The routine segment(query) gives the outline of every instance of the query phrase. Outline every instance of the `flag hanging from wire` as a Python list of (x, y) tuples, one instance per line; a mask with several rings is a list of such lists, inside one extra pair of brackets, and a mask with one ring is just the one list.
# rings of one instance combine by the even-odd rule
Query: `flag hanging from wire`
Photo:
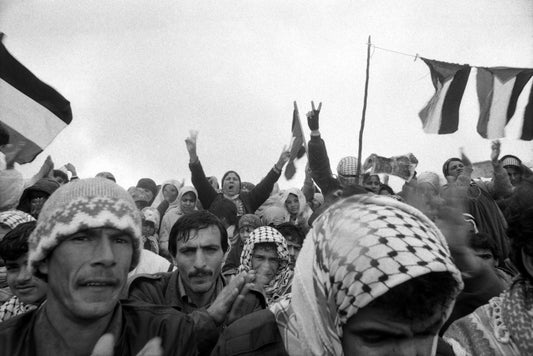
[(20, 164), (30, 162), (51, 143), (56, 136), (72, 121), (72, 114), (70, 104), (65, 98), (54, 89), (40, 80), (22, 64), (9, 53), (2, 41), (3, 34), (0, 34), (0, 123), (6, 133), (6, 139), (9, 144), (25, 143), (22, 150), (15, 161)]
[(430, 69), (433, 85), (435, 89), (435, 93), (426, 106), (420, 111), (419, 116), (422, 121), (424, 132), (434, 134), (449, 134), (457, 131), (459, 120), (459, 109), (464, 92), (470, 73), (471, 67), (467, 65), (460, 65), (421, 58)]
[(289, 148), (290, 152), (290, 156), (289, 160), (285, 169), (285, 176), (288, 181), (293, 177), (296, 172), (296, 169), (294, 163), (295, 160), (301, 158), (305, 154), (306, 150), (305, 141), (301, 124), (297, 104), (295, 100), (294, 104), (292, 125), (291, 129), (292, 133), (291, 143)]
[[(505, 136), (505, 128), (515, 113), (518, 99), (523, 89), (533, 75), (533, 69), (499, 67), (495, 68), (487, 68), (479, 67), (477, 70), (477, 92), (480, 108), (480, 113), (477, 126), (477, 131), (483, 138), (492, 139), (500, 138)], [(521, 139), (525, 140), (529, 140), (533, 139), (533, 113), (526, 109), (522, 130)], [(531, 95), (530, 93), (529, 106), (531, 106)]]

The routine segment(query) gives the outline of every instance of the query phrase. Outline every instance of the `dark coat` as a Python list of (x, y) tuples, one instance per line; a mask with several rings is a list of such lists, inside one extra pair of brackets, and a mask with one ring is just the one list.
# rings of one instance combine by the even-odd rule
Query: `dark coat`
[[(193, 322), (188, 316), (171, 308), (165, 307), (124, 302), (118, 304), (117, 308), (121, 308), (122, 318), (122, 328), (115, 343), (114, 356), (128, 356), (137, 354), (145, 345), (148, 341), (157, 336), (162, 338), (163, 355), (167, 356), (184, 355), (197, 355), (197, 344), (193, 329)], [(37, 309), (18, 316), (0, 324), (0, 342), (2, 355), (33, 356), (37, 354), (37, 346), (34, 335), (35, 331), (35, 322), (42, 309)]]
[[(244, 214), (252, 214), (269, 198), (274, 186), (281, 174), (271, 169), (265, 178), (263, 178), (251, 191), (239, 193), (239, 197), (243, 203), (245, 211)], [(216, 191), (209, 182), (204, 172), (199, 159), (197, 162), (188, 164), (191, 171), (191, 180), (198, 193), (198, 197), (203, 207), (206, 211), (216, 199), (223, 199), (225, 195)]]

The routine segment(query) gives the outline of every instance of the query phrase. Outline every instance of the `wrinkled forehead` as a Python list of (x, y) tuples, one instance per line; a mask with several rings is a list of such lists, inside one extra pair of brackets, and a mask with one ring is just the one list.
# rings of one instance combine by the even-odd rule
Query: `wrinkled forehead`
[(266, 242), (268, 243), (261, 243), (255, 244), (253, 250), (253, 254), (259, 254), (265, 256), (271, 256), (276, 257), (278, 256), (277, 249), (277, 245), (274, 243), (270, 243)]

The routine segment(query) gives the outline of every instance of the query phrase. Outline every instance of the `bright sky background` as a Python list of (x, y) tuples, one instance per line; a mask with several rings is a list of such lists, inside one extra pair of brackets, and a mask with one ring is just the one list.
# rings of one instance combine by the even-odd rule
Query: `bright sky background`
[[(169, 178), (190, 179), (185, 139), (191, 129), (199, 130), (198, 153), (207, 174), (220, 178), (226, 170), (233, 169), (239, 172), (243, 180), (257, 183), (275, 163), (284, 145), (289, 143), (293, 101), (297, 99), (306, 138), (309, 134), (305, 117), (311, 100), (323, 102), (320, 125), (334, 171), (339, 159), (347, 155), (356, 155), (364, 89), (367, 35), (376, 46), (443, 61), (480, 66), (533, 67), (533, 4), (532, 0), (382, 1), (238, 1), (102, 0), (98, 1), (64, 0), (0, 0), (0, 31), (5, 33), (4, 43), (11, 53), (44, 81), (53, 86), (71, 102), (74, 120), (33, 163), (19, 168), (28, 177), (38, 169), (47, 155), (51, 155), (57, 167), (69, 162), (76, 166), (81, 177), (93, 176), (100, 171), (111, 171), (123, 187), (134, 185), (140, 177), (151, 177), (159, 183)], [(461, 145), (473, 161), (486, 160), (490, 154), (490, 142), (481, 138), (476, 131), (478, 108), (473, 70), (462, 102), (459, 131), (451, 136), (424, 135), (418, 113), (434, 92), (427, 66), (414, 58), (375, 49), (371, 58), (369, 96), (362, 159), (373, 153), (387, 157), (412, 152), (420, 161), (418, 171), (431, 170), (440, 173), (443, 161), (457, 154)], [(529, 162), (533, 161), (533, 143), (517, 140), (521, 122), (513, 120), (506, 139), (502, 139), (502, 154), (512, 153)], [(280, 187), (301, 186), (305, 159), (298, 163), (298, 175), (291, 181), (280, 180)], [(515, 118), (521, 117), (531, 85), (531, 80), (523, 91)]]

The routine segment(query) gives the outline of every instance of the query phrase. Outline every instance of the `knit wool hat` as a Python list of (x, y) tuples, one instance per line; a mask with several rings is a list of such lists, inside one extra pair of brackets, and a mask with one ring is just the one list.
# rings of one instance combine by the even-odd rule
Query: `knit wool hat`
[(500, 160), (502, 167), (512, 166), (516, 167), (520, 169), (522, 168), (522, 164), (520, 159), (518, 157), (511, 155), (507, 155), (503, 157)]
[(156, 184), (155, 181), (149, 178), (141, 178), (138, 182), (136, 186), (137, 187), (146, 189), (152, 192), (153, 196), (152, 199), (154, 199), (158, 193), (158, 189)]
[(238, 228), (240, 229), (246, 227), (252, 227), (254, 230), (262, 225), (261, 220), (257, 215), (253, 214), (245, 214), (239, 219)]
[(133, 245), (133, 255), (130, 270), (134, 269), (139, 261), (141, 247), (141, 216), (131, 197), (123, 188), (109, 180), (98, 178), (90, 178), (73, 181), (61, 187), (52, 194), (45, 203), (38, 219), (36, 228), (29, 238), (29, 252), (28, 263), (31, 268), (35, 268), (67, 237), (79, 231), (94, 228), (114, 228), (123, 231), (131, 236)]

